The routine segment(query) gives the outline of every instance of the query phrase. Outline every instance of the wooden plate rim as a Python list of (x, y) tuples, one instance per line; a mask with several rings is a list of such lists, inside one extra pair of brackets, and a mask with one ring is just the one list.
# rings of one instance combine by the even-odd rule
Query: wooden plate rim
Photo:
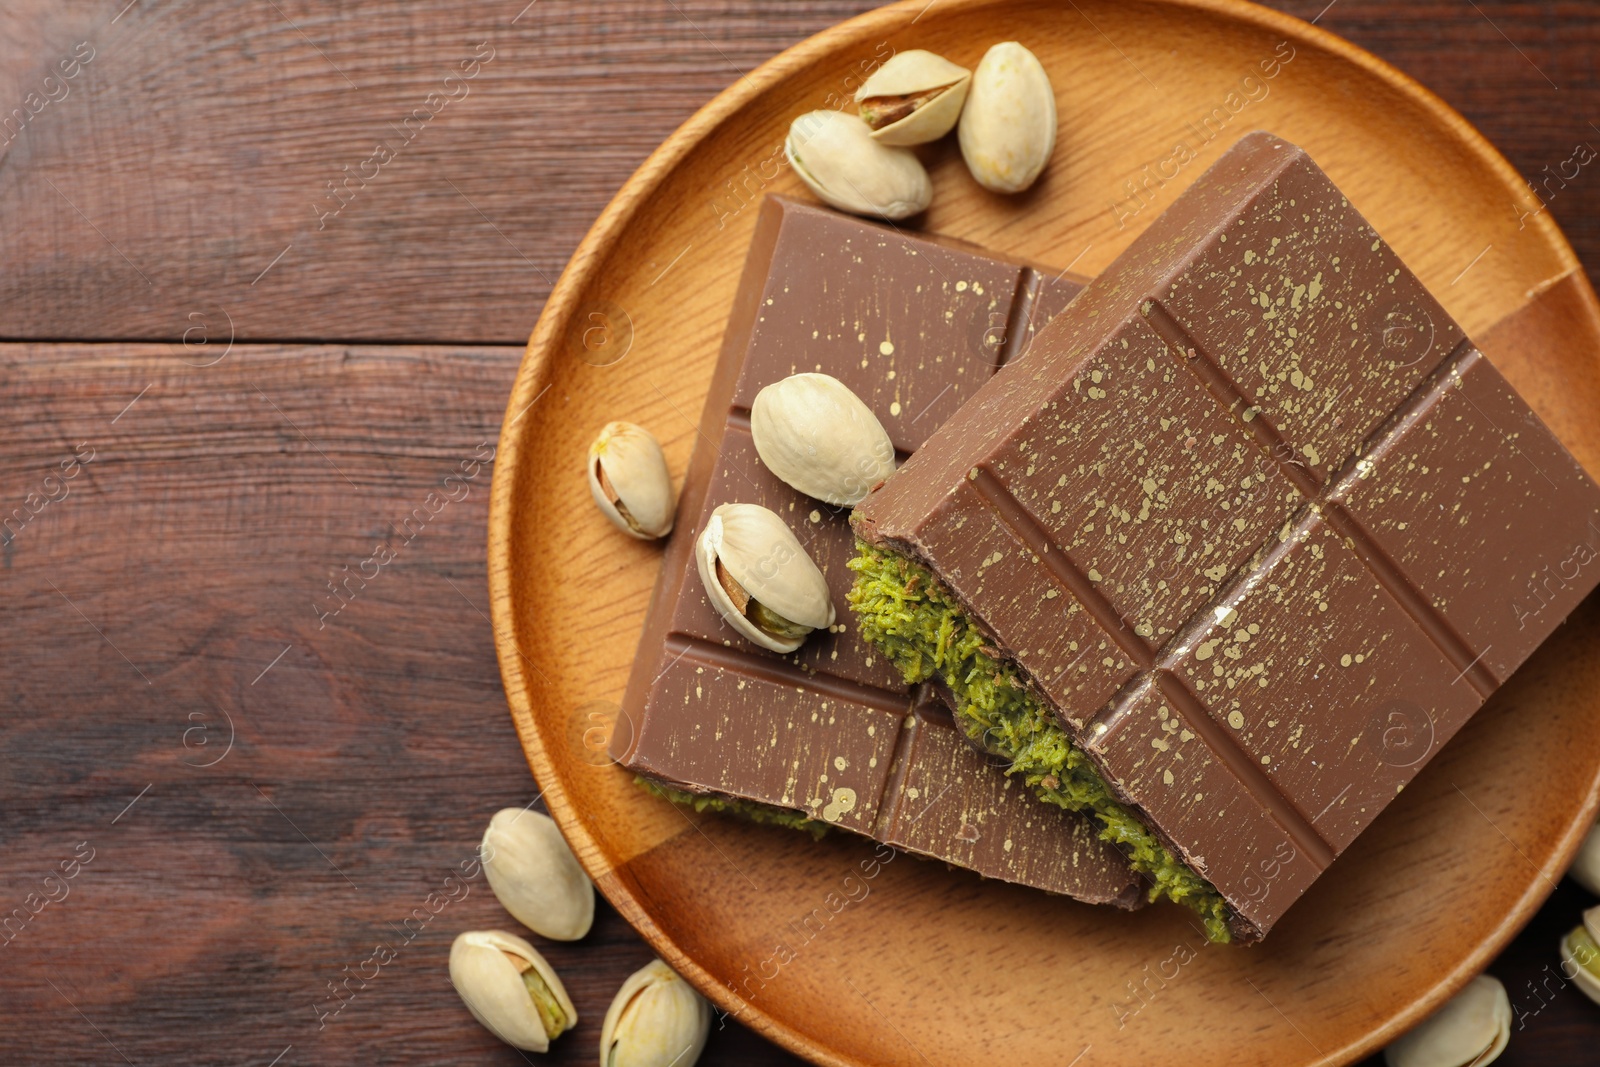
[[(550, 812), (601, 891), (662, 958), (723, 1010), (737, 1015), (765, 1037), (812, 1061), (840, 1067), (865, 1067), (818, 1043), (818, 1038), (785, 1025), (716, 980), (654, 923), (608, 867), (595, 864), (602, 851), (569, 799), (533, 722), (532, 702), (522, 671), (511, 580), (512, 503), (522, 471), (518, 462), (524, 428), (518, 429), (519, 417), (547, 385), (553, 355), (597, 269), (648, 198), (692, 149), (750, 100), (846, 41), (865, 34), (885, 35), (905, 29), (928, 7), (926, 0), (901, 0), (835, 25), (781, 52), (718, 94), (656, 148), (622, 186), (581, 241), (553, 289), (531, 334), (508, 404), (496, 452), (488, 526), (488, 579), (496, 650), (512, 718), (531, 769)], [(1289, 15), (1242, 0), (1145, 0), (1146, 4), (1208, 12), (1272, 31), (1355, 64), (1410, 98), (1481, 159), (1512, 192), (1524, 191), (1519, 173), (1474, 126), (1430, 90), (1386, 62), (1341, 37)], [(1516, 905), (1455, 969), (1443, 975), (1387, 1023), (1312, 1062), (1315, 1067), (1344, 1065), (1375, 1051), (1420, 1021), (1485, 968), (1547, 898), (1555, 885), (1548, 877), (1534, 877)], [(1600, 321), (1600, 305), (1573, 249), (1548, 212), (1533, 221), (1566, 269), (1545, 286), (1575, 273), (1591, 318)], [(1598, 767), (1583, 805), (1563, 835), (1555, 852), (1564, 870), (1600, 808), (1600, 771)], [(953, 0), (947, 7), (980, 9), (1006, 0)]]

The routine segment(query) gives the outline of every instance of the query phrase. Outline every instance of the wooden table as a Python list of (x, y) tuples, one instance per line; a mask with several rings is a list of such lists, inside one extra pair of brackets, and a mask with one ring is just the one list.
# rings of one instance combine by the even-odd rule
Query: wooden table
[[(8, 709), (0, 733), (0, 941), (0, 1063), (517, 1063), (520, 1057), (476, 1027), (449, 989), (444, 958), (457, 931), (511, 924), (481, 880), (459, 877), (492, 811), (537, 797), (504, 707), (486, 612), (484, 537), (490, 456), (521, 347), (564, 260), (615, 189), (658, 141), (720, 89), (781, 48), (871, 5), (849, 2), (310, 0), (5, 0), (0, 12), (0, 567)], [(1591, 270), (1600, 263), (1600, 180), (1574, 149), (1600, 142), (1600, 17), (1590, 3), (1283, 1), (1278, 6), (1351, 38), (1419, 78), (1477, 123), (1534, 182)], [(1600, 1010), (1559, 979), (1554, 941), (1591, 899), (1567, 881), (1496, 966), (1519, 1016), (1505, 1063), (1581, 1064), (1600, 1043)], [(584, 943), (547, 946), (583, 1016), (552, 1060), (592, 1063), (604, 1006), (649, 950), (605, 904)], [(774, 1063), (785, 1056), (735, 1024), (714, 1033), (706, 1064)]]

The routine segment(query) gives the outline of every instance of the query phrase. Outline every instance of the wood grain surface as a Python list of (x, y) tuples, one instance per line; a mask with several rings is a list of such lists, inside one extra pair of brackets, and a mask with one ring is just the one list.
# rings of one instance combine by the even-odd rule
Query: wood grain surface
[[(0, 726), (0, 913), (27, 912), (0, 940), (0, 1063), (521, 1063), (473, 1023), (447, 985), (443, 959), (456, 931), (511, 923), (481, 880), (460, 875), (490, 814), (538, 796), (507, 716), (494, 659), (483, 565), (489, 461), (524, 338), (573, 246), (634, 166), (696, 108), (767, 56), (871, 4), (539, 1), (269, 0), (252, 3), (6, 0), (0, 17), (0, 339), (0, 445), (0, 604), (8, 710)], [(1421, 80), (1477, 124), (1542, 194), (1592, 274), (1600, 262), (1600, 179), (1572, 162), (1577, 145), (1600, 144), (1600, 91), (1594, 67), (1600, 19), (1590, 3), (1318, 1), (1275, 5), (1350, 38)], [(1503, 1064), (1587, 1064), (1600, 1040), (1600, 1010), (1559, 978), (1553, 943), (1590, 898), (1567, 882), (1490, 970), (1506, 982), (1519, 1017)], [(550, 1060), (591, 1063), (609, 995), (651, 952), (603, 902), (594, 933), (577, 945), (546, 945), (583, 1018)], [(793, 1062), (733, 1023), (715, 1033), (704, 1064)], [(395, 557), (336, 597), (327, 586), (362, 573), (381, 545)], [(361, 167), (334, 217), (327, 187)], [(76, 857), (76, 877), (44, 881)], [(373, 974), (377, 944), (396, 954)]]

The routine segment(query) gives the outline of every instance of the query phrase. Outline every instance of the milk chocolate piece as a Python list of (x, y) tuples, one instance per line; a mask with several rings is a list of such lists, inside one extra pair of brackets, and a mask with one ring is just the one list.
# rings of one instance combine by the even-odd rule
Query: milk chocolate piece
[[(1130, 909), (1143, 902), (1137, 877), (1083, 815), (1041, 806), (961, 735), (947, 710), (925, 686), (910, 687), (859, 635), (846, 606), (855, 541), (844, 512), (800, 495), (760, 464), (748, 427), (748, 408), (759, 388), (799, 371), (821, 371), (841, 379), (879, 416), (900, 454), (910, 453), (1030, 339), (1044, 309), (1060, 310), (1080, 283), (939, 240), (909, 235), (779, 197), (763, 204), (658, 582), (622, 708), (630, 726), (614, 733), (614, 755), (625, 768), (679, 789), (786, 809), (995, 878)], [(840, 620), (833, 632), (813, 632), (799, 651), (786, 657), (758, 648), (727, 627), (706, 599), (691, 551), (713, 508), (728, 502), (762, 503), (785, 519), (828, 579)]]
[(1303, 150), (1259, 132), (1229, 150), (1041, 334), (1027, 359), (999, 373), (854, 515), (860, 536), (930, 567), (1091, 758), (1113, 793), (1228, 902), (1236, 936), (1260, 938), (1600, 579), (1600, 490)]

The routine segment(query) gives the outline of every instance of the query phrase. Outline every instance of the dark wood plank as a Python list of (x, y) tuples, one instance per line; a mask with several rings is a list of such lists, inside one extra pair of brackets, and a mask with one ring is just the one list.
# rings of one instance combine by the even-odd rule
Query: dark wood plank
[[(518, 929), (468, 863), (491, 813), (537, 796), (503, 703), (488, 620), (482, 547), (493, 444), (520, 350), (499, 348), (352, 349), (238, 346), (213, 367), (188, 367), (168, 346), (0, 346), (0, 406), (27, 416), (0, 424), (0, 626), (5, 634), (7, 711), (0, 732), (0, 917), (25, 909), (0, 938), (0, 1062), (121, 1062), (266, 1063), (292, 1045), (280, 1062), (520, 1063), (470, 1019), (451, 990), (445, 968), (450, 940), (464, 928)], [(623, 979), (652, 953), (605, 904), (592, 934), (578, 945), (544, 945), (580, 1008), (581, 1027), (559, 1043), (555, 1063), (591, 1063), (606, 1005)], [(771, 1062), (772, 1051), (737, 1026), (718, 1037), (719, 1063)], [(377, 570), (335, 616), (326, 582)], [(381, 968), (368, 961), (380, 943), (396, 952)], [(393, 562), (362, 567), (382, 545)]]
[[(523, 343), (564, 260), (618, 187), (656, 145), (718, 91), (782, 48), (872, 5), (862, 0), (748, 5), (702, 0), (633, 0), (596, 4), (573, 0), (349, 0), (333, 5), (304, 0), (243, 4), (142, 0), (103, 0), (65, 5), (46, 0), (8, 0), (0, 31), (0, 240), (0, 339), (176, 339), (200, 322), (251, 340), (374, 340)], [(91, 57), (70, 80), (45, 81), (81, 42)]]
[[(201, 324), (248, 339), (422, 340), (521, 343), (568, 255), (611, 194), (662, 138), (719, 90), (778, 49), (870, 5), (860, 0), (754, 4), (629, 0), (619, 3), (365, 0), (327, 7), (302, 0), (242, 5), (140, 0), (69, 4), (14, 0), (0, 20), (0, 252), (9, 268), (0, 279), (0, 338), (177, 338)], [(1600, 113), (1592, 56), (1600, 40), (1600, 23), (1589, 4), (1438, 0), (1397, 5), (1376, 0), (1282, 0), (1280, 7), (1353, 38), (1413, 74), (1476, 122), (1530, 180), (1548, 184), (1544, 197), (1589, 263), (1600, 257), (1600, 183), (1572, 158), (1578, 144), (1600, 139), (1588, 119)], [(401, 124), (439, 90), (459, 95), (424, 121)], [(92, 56), (71, 80), (58, 77), (75, 52)], [(335, 216), (330, 181), (348, 202)], [(21, 130), (3, 126), (21, 108)], [(381, 141), (395, 158), (373, 155)]]

